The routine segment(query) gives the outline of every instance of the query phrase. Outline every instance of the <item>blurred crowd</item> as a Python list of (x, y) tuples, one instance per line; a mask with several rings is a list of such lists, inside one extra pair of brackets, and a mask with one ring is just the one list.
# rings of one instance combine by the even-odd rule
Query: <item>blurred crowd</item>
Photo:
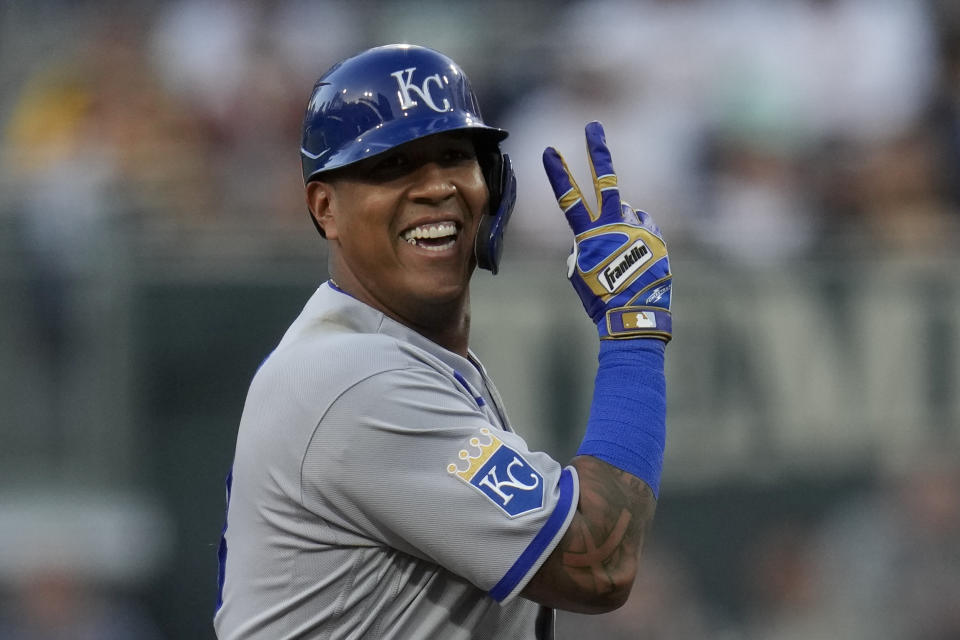
[[(337, 60), (375, 44), (405, 41), (436, 47), (460, 62), (473, 82), (488, 122), (511, 131), (504, 148), (514, 157), (519, 179), (518, 203), (508, 236), (507, 259), (519, 255), (564, 256), (571, 240), (539, 163), (544, 146), (557, 146), (583, 185), (590, 179), (583, 146), (583, 124), (596, 118), (604, 123), (625, 200), (653, 213), (675, 255), (715, 257), (749, 269), (808, 259), (883, 256), (921, 258), (954, 255), (960, 243), (960, 4), (952, 0), (495, 0), (470, 3), (386, 0), (209, 0), (65, 2), (0, 2), (0, 232), (12, 236), (17, 262), (28, 278), (37, 343), (31, 357), (56, 363), (64, 358), (72, 298), (106, 294), (76, 286), (104, 268), (104, 258), (131, 237), (160, 242), (174, 255), (207, 249), (192, 239), (221, 234), (255, 255), (263, 246), (303, 246), (283, 239), (314, 235), (303, 201), (298, 152), (302, 111), (317, 75)], [(960, 461), (945, 455), (885, 473), (866, 491), (813, 518), (768, 521), (732, 552), (716, 542), (716, 553), (738, 553), (729, 589), (737, 606), (719, 606), (684, 548), (655, 532), (635, 594), (626, 608), (604, 619), (564, 616), (560, 635), (662, 640), (710, 637), (735, 640), (849, 639), (944, 640), (960, 638)], [(133, 605), (101, 596), (76, 575), (49, 571), (0, 587), (0, 638), (159, 637), (158, 626)], [(0, 255), (0, 270), (10, 267), (10, 257)]]
[(833, 252), (939, 253), (956, 246), (960, 175), (960, 12), (950, 0), (604, 0), (600, 2), (418, 4), (416, 8), (385, 0), (351, 2), (182, 0), (162, 3), (7, 3), (0, 13), (3, 23), (1, 212), (19, 216), (28, 247), (82, 263), (84, 246), (96, 251), (98, 230), (105, 224), (189, 234), (204, 228), (309, 231), (300, 188), (297, 149), (303, 106), (315, 77), (332, 62), (373, 44), (406, 40), (440, 48), (459, 61), (474, 81), (488, 120), (511, 131), (506, 147), (516, 162), (521, 187), (510, 243), (513, 250), (567, 251), (568, 229), (559, 223), (539, 159), (545, 145), (558, 146), (582, 181), (589, 179), (582, 146), (582, 126), (599, 118), (605, 125), (624, 192), (635, 206), (653, 211), (672, 245), (756, 265)]
[[(605, 121), (623, 191), (633, 203), (653, 211), (669, 242), (754, 266), (840, 251), (940, 252), (954, 247), (957, 216), (957, 128), (960, 91), (955, 4), (902, 0), (799, 0), (770, 3), (735, 0), (669, 0), (638, 2), (610, 0), (572, 5), (560, 23), (546, 83), (520, 97), (504, 118), (523, 174), (535, 174), (543, 143), (559, 145), (573, 158), (577, 175), (588, 177), (578, 125), (591, 117)], [(547, 184), (530, 179), (521, 195), (517, 226), (527, 241), (564, 248), (568, 243), (563, 227), (545, 223), (553, 217)]]
[[(730, 571), (719, 577), (721, 597), (704, 589), (703, 572), (693, 565), (687, 551), (655, 530), (646, 548), (638, 580), (627, 604), (601, 623), (591, 617), (560, 613), (565, 637), (602, 637), (606, 640), (686, 640), (706, 638), (725, 640), (801, 640), (824, 639), (865, 640), (956, 640), (960, 635), (960, 456), (956, 451), (926, 451), (925, 464), (893, 465), (871, 480), (868, 486), (812, 513), (758, 519), (736, 547), (722, 537), (723, 525), (716, 524), (703, 530), (704, 545), (717, 554), (734, 556), (729, 562)], [(659, 511), (670, 511), (668, 500)]]

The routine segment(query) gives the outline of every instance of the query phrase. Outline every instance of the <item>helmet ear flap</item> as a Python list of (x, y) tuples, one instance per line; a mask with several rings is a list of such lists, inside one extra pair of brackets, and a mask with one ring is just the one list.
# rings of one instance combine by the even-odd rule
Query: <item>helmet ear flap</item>
[(497, 209), (500, 201), (503, 164), (502, 156), (498, 144), (485, 140), (481, 136), (477, 136), (475, 142), (477, 158), (489, 192), (489, 208), (491, 213)]
[(478, 158), (487, 183), (490, 194), (489, 212), (481, 217), (475, 244), (475, 253), (479, 267), (490, 271), (496, 276), (503, 249), (503, 235), (513, 210), (516, 198), (516, 180), (509, 155), (500, 153), (498, 146), (493, 154), (478, 153)]

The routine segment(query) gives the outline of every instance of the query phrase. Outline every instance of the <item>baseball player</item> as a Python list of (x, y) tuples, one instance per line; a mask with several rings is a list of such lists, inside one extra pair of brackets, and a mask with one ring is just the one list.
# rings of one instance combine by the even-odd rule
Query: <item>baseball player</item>
[(557, 150), (544, 151), (544, 169), (576, 238), (567, 273), (599, 334), (601, 345), (592, 408), (579, 454), (566, 466), (529, 448), (511, 424), (494, 385), (468, 344), (470, 277), (477, 266), (497, 273), (503, 236), (516, 196), (510, 160), (498, 147), (508, 133), (485, 124), (468, 80), (456, 62), (435, 51), (408, 44), (369, 49), (332, 67), (315, 85), (305, 116), (301, 152), (306, 198), (313, 221), (328, 243), (330, 280), (321, 284), (252, 380), (240, 423), (233, 466), (227, 482), (228, 509), (220, 551), (219, 594), (214, 622), (219, 639), (553, 639), (554, 608), (600, 613), (620, 606), (629, 594), (658, 491), (665, 434), (664, 348), (671, 335), (671, 278), (665, 244), (648, 216), (621, 202), (602, 126), (591, 122), (585, 131), (598, 207), (589, 207)]

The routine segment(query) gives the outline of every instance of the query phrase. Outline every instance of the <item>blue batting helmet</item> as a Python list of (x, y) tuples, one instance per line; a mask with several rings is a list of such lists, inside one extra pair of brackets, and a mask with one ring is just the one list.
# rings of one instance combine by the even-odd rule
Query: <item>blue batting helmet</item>
[(304, 182), (308, 183), (326, 172), (345, 167), (403, 144), (436, 133), (465, 130), (474, 133), (480, 163), (490, 191), (490, 216), (484, 216), (477, 242), (478, 265), (496, 273), (502, 248), (502, 235), (515, 201), (515, 181), (509, 158), (500, 152), (499, 144), (507, 135), (506, 131), (485, 125), (481, 116), (478, 101), (464, 72), (452, 59), (434, 50), (414, 45), (396, 44), (373, 48), (338, 63), (321, 76), (314, 87), (305, 114), (300, 152)]

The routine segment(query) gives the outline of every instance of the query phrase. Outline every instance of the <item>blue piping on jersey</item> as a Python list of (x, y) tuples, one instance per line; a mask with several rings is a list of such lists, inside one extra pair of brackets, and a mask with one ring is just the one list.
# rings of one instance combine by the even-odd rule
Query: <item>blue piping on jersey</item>
[[(215, 611), (219, 611), (223, 603), (223, 591), (225, 579), (225, 568), (227, 552), (227, 543), (225, 537), (227, 529), (227, 514), (225, 513), (222, 533), (218, 549), (218, 585)], [(225, 481), (226, 489), (226, 503), (227, 513), (229, 510), (229, 505), (232, 488), (233, 474), (233, 470), (231, 466)]]
[(486, 403), (483, 397), (478, 395), (475, 395), (466, 380), (458, 371), (454, 370), (453, 374), (456, 379), (467, 391), (474, 399), (479, 407), (483, 407)]
[(343, 289), (333, 281), (332, 277), (331, 279), (327, 280), (326, 283), (333, 290), (349, 297), (370, 307), (370, 305), (360, 300), (357, 297)]
[(489, 595), (498, 602), (502, 602), (513, 590), (534, 564), (536, 564), (566, 521), (571, 508), (574, 491), (574, 482), (571, 470), (565, 467), (561, 474), (559, 482), (559, 497), (556, 507), (544, 525), (513, 565), (496, 585), (489, 591)]
[(266, 363), (273, 354), (275, 350), (269, 353), (261, 362), (258, 366), (255, 373), (258, 373)]

